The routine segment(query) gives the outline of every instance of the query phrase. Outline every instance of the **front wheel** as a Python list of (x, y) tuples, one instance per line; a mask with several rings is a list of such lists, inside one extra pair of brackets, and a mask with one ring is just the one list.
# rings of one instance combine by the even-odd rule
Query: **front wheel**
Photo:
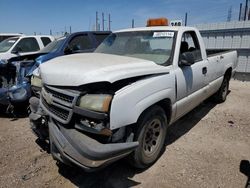
[(139, 119), (137, 124), (138, 128), (135, 132), (135, 139), (138, 140), (139, 144), (138, 148), (134, 151), (131, 155), (130, 161), (132, 165), (138, 168), (146, 168), (152, 165), (159, 157), (164, 146), (165, 136), (166, 138), (167, 122), (167, 118), (164, 111), (161, 107), (157, 106), (154, 106), (145, 111)]
[(229, 78), (227, 77), (226, 76), (223, 80), (222, 84), (220, 88), (215, 95), (216, 102), (221, 103), (225, 101), (228, 93), (229, 87)]

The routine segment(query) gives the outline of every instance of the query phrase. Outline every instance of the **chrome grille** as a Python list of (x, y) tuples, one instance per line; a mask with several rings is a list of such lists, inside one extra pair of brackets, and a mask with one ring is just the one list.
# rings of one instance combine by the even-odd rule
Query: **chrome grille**
[(45, 92), (52, 94), (53, 97), (57, 99), (61, 100), (67, 103), (73, 103), (74, 97), (75, 96), (72, 96), (65, 94), (59, 92), (54, 90), (49, 87), (45, 87), (43, 88), (47, 91)]
[(70, 111), (65, 110), (53, 105), (49, 105), (42, 97), (42, 103), (46, 108), (47, 109), (52, 113), (58, 117), (64, 120), (65, 121), (67, 121), (70, 113)]
[(72, 117), (73, 113), (73, 107), (76, 103), (77, 98), (78, 98), (80, 93), (60, 89), (48, 86), (44, 86), (42, 89), (41, 94), (41, 103), (40, 103), (43, 109), (52, 117), (60, 122), (65, 124), (69, 123)]

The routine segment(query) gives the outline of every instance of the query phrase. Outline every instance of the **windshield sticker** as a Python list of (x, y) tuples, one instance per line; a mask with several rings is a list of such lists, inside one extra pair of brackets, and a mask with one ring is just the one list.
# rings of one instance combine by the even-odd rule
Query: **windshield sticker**
[(17, 41), (13, 40), (10, 40), (7, 42), (11, 43), (15, 43)]
[(174, 32), (154, 32), (153, 36), (154, 38), (167, 37), (173, 38), (174, 36)]

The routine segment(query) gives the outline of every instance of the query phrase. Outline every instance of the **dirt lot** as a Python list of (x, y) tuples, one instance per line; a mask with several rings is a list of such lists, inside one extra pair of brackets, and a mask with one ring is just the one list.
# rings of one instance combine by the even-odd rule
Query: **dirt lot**
[(247, 181), (247, 177), (239, 171), (240, 163), (243, 160), (250, 160), (250, 82), (246, 82), (232, 81), (230, 85), (231, 90), (225, 103), (216, 105), (211, 102), (205, 102), (180, 120), (168, 130), (168, 139), (166, 142), (166, 150), (156, 164), (144, 171), (139, 171), (132, 168), (123, 160), (117, 162), (103, 170), (98, 172), (88, 174), (77, 168), (71, 168), (63, 166), (58, 166), (49, 154), (45, 151), (35, 142), (36, 137), (30, 132), (28, 118), (11, 119), (2, 114), (0, 118), (0, 187), (110, 187), (169, 187), (233, 187), (244, 187)]

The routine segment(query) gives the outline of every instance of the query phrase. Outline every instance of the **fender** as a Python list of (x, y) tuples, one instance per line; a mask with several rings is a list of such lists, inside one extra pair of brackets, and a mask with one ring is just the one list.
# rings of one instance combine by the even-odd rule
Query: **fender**
[(168, 74), (150, 76), (138, 81), (119, 90), (115, 94), (112, 101), (110, 113), (110, 128), (111, 130), (126, 126), (132, 124), (136, 123), (139, 117), (142, 113), (145, 110), (149, 107), (164, 99), (169, 98), (173, 104), (175, 94), (174, 85), (175, 82), (173, 74), (168, 73)]

